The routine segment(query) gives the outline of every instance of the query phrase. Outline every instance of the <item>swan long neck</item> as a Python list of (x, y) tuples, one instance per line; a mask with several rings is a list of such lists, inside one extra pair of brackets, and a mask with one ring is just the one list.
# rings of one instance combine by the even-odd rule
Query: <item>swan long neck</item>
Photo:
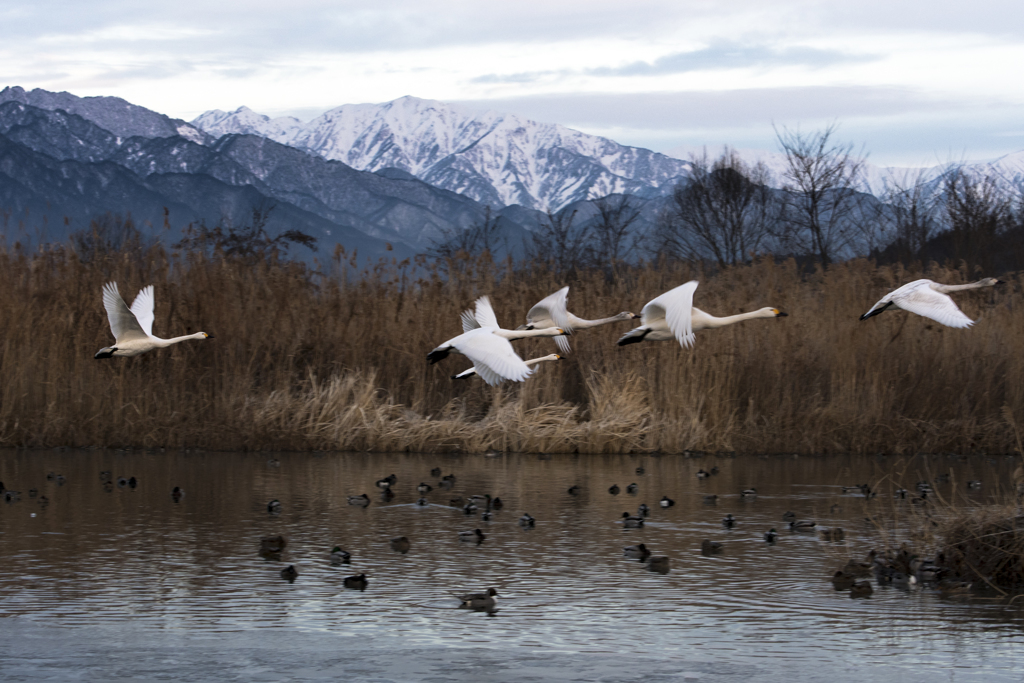
[(987, 280), (982, 280), (976, 282), (960, 285), (952, 285), (936, 284), (932, 288), (941, 293), (949, 293), (993, 286), (997, 283)]
[(561, 336), (565, 334), (563, 329), (555, 327), (533, 330), (508, 330), (500, 329), (495, 332), (496, 335), (503, 337), (509, 340), (513, 340), (531, 337), (550, 337)]
[(158, 346), (164, 348), (180, 342), (196, 339), (206, 339), (205, 333), (199, 332), (194, 334), (181, 336), (168, 339), (164, 339), (157, 337), (151, 337), (156, 341)]
[(718, 328), (738, 323), (750, 319), (769, 317), (765, 315), (762, 310), (758, 310), (729, 316), (718, 317), (705, 314), (705, 318), (701, 321), (704, 328)]
[(575, 316), (570, 316), (570, 322), (574, 330), (575, 329), (582, 329), (591, 328), (620, 321), (626, 319), (625, 317), (620, 314), (615, 316), (593, 320), (582, 319)]

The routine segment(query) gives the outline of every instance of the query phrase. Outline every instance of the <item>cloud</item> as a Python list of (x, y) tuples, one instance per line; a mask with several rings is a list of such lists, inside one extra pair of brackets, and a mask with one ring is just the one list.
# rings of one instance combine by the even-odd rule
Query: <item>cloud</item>
[(651, 62), (640, 61), (618, 67), (599, 67), (586, 70), (588, 75), (625, 77), (661, 75), (703, 70), (713, 70), (755, 67), (803, 66), (814, 68), (821, 68), (841, 63), (874, 61), (881, 58), (876, 55), (856, 55), (840, 51), (801, 46), (779, 48), (762, 45), (748, 46), (731, 43), (722, 43), (699, 50), (675, 53), (661, 57)]
[(627, 126), (634, 129), (671, 130), (768, 124), (775, 121), (787, 124), (805, 121), (871, 116), (888, 116), (933, 110), (937, 107), (960, 106), (954, 101), (940, 101), (907, 88), (889, 87), (857, 87), (823, 86), (734, 90), (651, 93), (565, 93), (521, 96), (484, 100), (463, 100), (458, 103), (471, 107), (515, 112), (540, 121), (562, 122), (569, 126), (614, 127)]
[(622, 143), (665, 152), (679, 146), (723, 145), (771, 150), (776, 149), (775, 126), (812, 130), (837, 121), (841, 139), (865, 147), (873, 163), (899, 165), (931, 165), (949, 158), (989, 158), (1024, 146), (1024, 138), (1016, 137), (1024, 107), (1013, 102), (942, 99), (908, 88), (884, 87), (799, 87), (717, 91), (618, 94), (614, 93), (568, 93), (481, 100), (462, 100), (457, 103), (474, 109), (512, 112), (537, 121), (556, 122), (588, 133), (605, 136)]
[[(768, 5), (759, 0), (732, 0), (728, 3), (713, 3), (702, 0), (590, 0), (583, 10), (578, 0), (522, 0), (516, 3), (482, 3), (469, 0), (302, 0), (233, 0), (212, 3), (207, 0), (178, 0), (173, 3), (147, 3), (134, 0), (92, 0), (86, 3), (63, 0), (8, 0), (0, 10), (0, 21), (5, 29), (5, 40), (25, 44), (47, 37), (95, 39), (114, 34), (119, 42), (140, 45), (161, 41), (220, 54), (281, 56), (297, 51), (319, 51), (334, 54), (512, 43), (535, 46), (584, 40), (630, 40), (667, 45), (707, 41), (752, 40), (762, 44), (774, 39), (806, 43), (836, 34), (891, 35), (897, 42), (901, 33), (943, 32), (1007, 38), (1024, 36), (1024, 22), (1010, 20), (1021, 15), (1018, 0), (998, 0), (975, 4), (965, 13), (961, 0), (940, 0), (894, 3), (889, 0), (864, 0), (858, 3), (816, 3), (803, 0), (784, 0)], [(699, 58), (729, 59), (729, 55), (715, 55), (716, 46)], [(814, 55), (774, 55), (765, 56), (806, 59)], [(647, 67), (658, 68), (657, 60)]]
[(470, 79), (469, 83), (478, 84), (531, 84), (549, 78), (569, 75), (572, 72), (568, 70), (550, 70), (546, 71), (525, 72), (510, 74), (486, 74)]
[(580, 69), (570, 69), (531, 71), (505, 74), (486, 74), (471, 79), (469, 83), (486, 85), (497, 84), (530, 84), (575, 76), (618, 77), (658, 76), (688, 72), (743, 68), (768, 68), (790, 66), (802, 66), (812, 68), (822, 68), (843, 63), (864, 63), (881, 59), (881, 55), (855, 54), (841, 51), (802, 46), (784, 47), (773, 47), (765, 45), (750, 46), (733, 43), (721, 43), (703, 49), (669, 54), (649, 62), (637, 61), (620, 66), (605, 66)]

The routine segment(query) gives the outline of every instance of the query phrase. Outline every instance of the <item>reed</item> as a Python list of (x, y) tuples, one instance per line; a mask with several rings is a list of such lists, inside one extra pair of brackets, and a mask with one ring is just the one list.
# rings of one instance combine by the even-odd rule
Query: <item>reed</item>
[[(965, 312), (980, 322), (971, 330), (954, 330), (899, 311), (860, 322), (857, 318), (886, 291), (919, 276), (956, 284), (978, 278), (964, 269), (881, 267), (859, 259), (807, 275), (793, 262), (765, 260), (708, 274), (688, 263), (650, 264), (617, 272), (578, 272), (568, 281), (541, 267), (524, 270), (482, 259), (450, 261), (444, 274), (423, 264), (380, 263), (363, 269), (341, 251), (314, 268), (273, 258), (236, 260), (161, 250), (101, 254), (87, 262), (65, 247), (29, 254), (12, 247), (0, 253), (0, 444), (8, 446), (198, 447), (213, 449), (624, 452), (699, 450), (817, 452), (1013, 451), (1018, 445), (1013, 419), (1024, 417), (1024, 321), (1021, 277), (1009, 276), (1004, 287), (956, 297)], [(425, 352), (461, 331), (458, 314), (482, 294), (490, 294), (501, 323), (515, 328), (534, 302), (570, 283), (570, 311), (587, 318), (640, 310), (649, 299), (694, 277), (702, 281), (694, 303), (721, 316), (772, 304), (791, 316), (701, 332), (691, 351), (672, 343), (615, 344), (627, 323), (586, 331), (573, 338), (574, 353), (562, 362), (539, 365), (533, 379), (491, 389), (478, 380), (452, 382), (448, 376), (470, 365), (459, 355), (430, 367)], [(94, 361), (93, 352), (112, 341), (100, 298), (101, 285), (115, 279), (129, 303), (141, 286), (156, 284), (156, 334), (170, 336), (205, 330), (216, 339), (183, 344), (135, 358)], [(554, 351), (551, 340), (524, 340), (516, 345), (523, 358)]]
[[(920, 461), (911, 457), (874, 483), (872, 490), (878, 497), (864, 502), (864, 510), (869, 513), (881, 546), (873, 550), (875, 576), (880, 584), (891, 582), (894, 571), (914, 576), (923, 584), (932, 586), (947, 594), (996, 596), (1016, 600), (1024, 595), (1024, 516), (1020, 507), (1024, 497), (1024, 465), (1018, 465), (1009, 480), (985, 483), (990, 489), (983, 502), (968, 495), (966, 483), (946, 475), (942, 484), (932, 489), (929, 480), (939, 483), (941, 474), (920, 470)], [(922, 475), (930, 490), (923, 493), (913, 480)], [(906, 489), (906, 496), (893, 495), (897, 489)]]

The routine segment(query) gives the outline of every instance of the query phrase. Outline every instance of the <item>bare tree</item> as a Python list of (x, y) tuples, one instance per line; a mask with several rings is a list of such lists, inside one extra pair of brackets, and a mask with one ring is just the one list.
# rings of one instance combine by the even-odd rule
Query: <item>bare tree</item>
[(637, 249), (642, 236), (630, 230), (640, 217), (642, 211), (635, 203), (635, 197), (624, 195), (609, 195), (592, 201), (598, 213), (589, 226), (590, 242), (587, 248), (587, 260), (592, 266), (603, 269), (609, 274), (614, 274), (619, 263), (628, 260)]
[(938, 227), (938, 213), (941, 205), (936, 200), (934, 191), (927, 179), (925, 168), (913, 173), (890, 173), (885, 181), (885, 188), (882, 194), (883, 208), (879, 216), (879, 222), (889, 223), (891, 240), (889, 248), (898, 261), (905, 263), (921, 257), (929, 240), (933, 237)]
[(69, 236), (73, 250), (81, 261), (89, 263), (108, 253), (127, 253), (139, 258), (146, 247), (142, 234), (136, 227), (130, 214), (123, 216), (109, 212), (92, 220), (87, 228), (73, 232)]
[(317, 251), (317, 239), (299, 230), (286, 230), (272, 238), (265, 229), (276, 204), (269, 202), (262, 202), (251, 207), (251, 220), (240, 226), (231, 225), (229, 220), (223, 219), (211, 229), (203, 221), (197, 225), (191, 224), (187, 227), (182, 240), (175, 244), (175, 248), (198, 250), (227, 257), (239, 258), (249, 262), (257, 262), (269, 257), (275, 257), (282, 252), (288, 252), (292, 245), (302, 245), (313, 251)]
[(445, 259), (477, 257), (486, 254), (492, 257), (500, 250), (507, 250), (508, 245), (500, 224), (500, 216), (492, 216), (491, 206), (486, 206), (482, 219), (463, 229), (456, 227), (441, 229), (441, 239), (432, 241), (431, 247), (426, 251), (429, 256)]
[(990, 175), (979, 175), (959, 165), (950, 169), (944, 176), (943, 201), (954, 258), (966, 260), (970, 264), (989, 268), (994, 262), (993, 250), (996, 246), (998, 236), (1011, 227), (1014, 220), (1014, 195), (996, 178)]
[(526, 254), (528, 259), (537, 263), (545, 264), (560, 276), (576, 271), (583, 265), (583, 261), (590, 237), (590, 226), (576, 222), (577, 210), (562, 209), (558, 212), (548, 211), (546, 217), (533, 233), (529, 242), (526, 246)]
[(749, 167), (733, 149), (726, 147), (721, 156), (711, 163), (705, 150), (702, 155), (691, 157), (691, 175), (688, 181), (677, 186), (666, 209), (659, 218), (656, 239), (659, 248), (678, 258), (694, 259), (713, 258), (721, 266), (741, 263), (760, 252), (778, 216), (778, 203), (770, 187), (770, 173), (762, 162)]
[(856, 189), (863, 169), (863, 159), (852, 154), (852, 145), (833, 141), (837, 126), (833, 123), (820, 131), (808, 134), (786, 129), (776, 131), (777, 140), (786, 158), (786, 168), (783, 175), (783, 219), (779, 224), (778, 236), (788, 248), (798, 252), (815, 255), (826, 266), (851, 246), (859, 233), (863, 194)]

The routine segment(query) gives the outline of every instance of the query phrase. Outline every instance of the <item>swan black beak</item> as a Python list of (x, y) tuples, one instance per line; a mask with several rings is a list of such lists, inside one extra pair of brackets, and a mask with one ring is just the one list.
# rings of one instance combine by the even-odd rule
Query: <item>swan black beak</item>
[(998, 285), (1005, 284), (1005, 281), (999, 280), (997, 280), (995, 284)]
[(784, 312), (776, 310), (776, 316), (777, 318), (782, 317), (788, 317), (788, 314)]
[(208, 339), (212, 339), (215, 337), (214, 335), (210, 333), (206, 333), (206, 338)]

